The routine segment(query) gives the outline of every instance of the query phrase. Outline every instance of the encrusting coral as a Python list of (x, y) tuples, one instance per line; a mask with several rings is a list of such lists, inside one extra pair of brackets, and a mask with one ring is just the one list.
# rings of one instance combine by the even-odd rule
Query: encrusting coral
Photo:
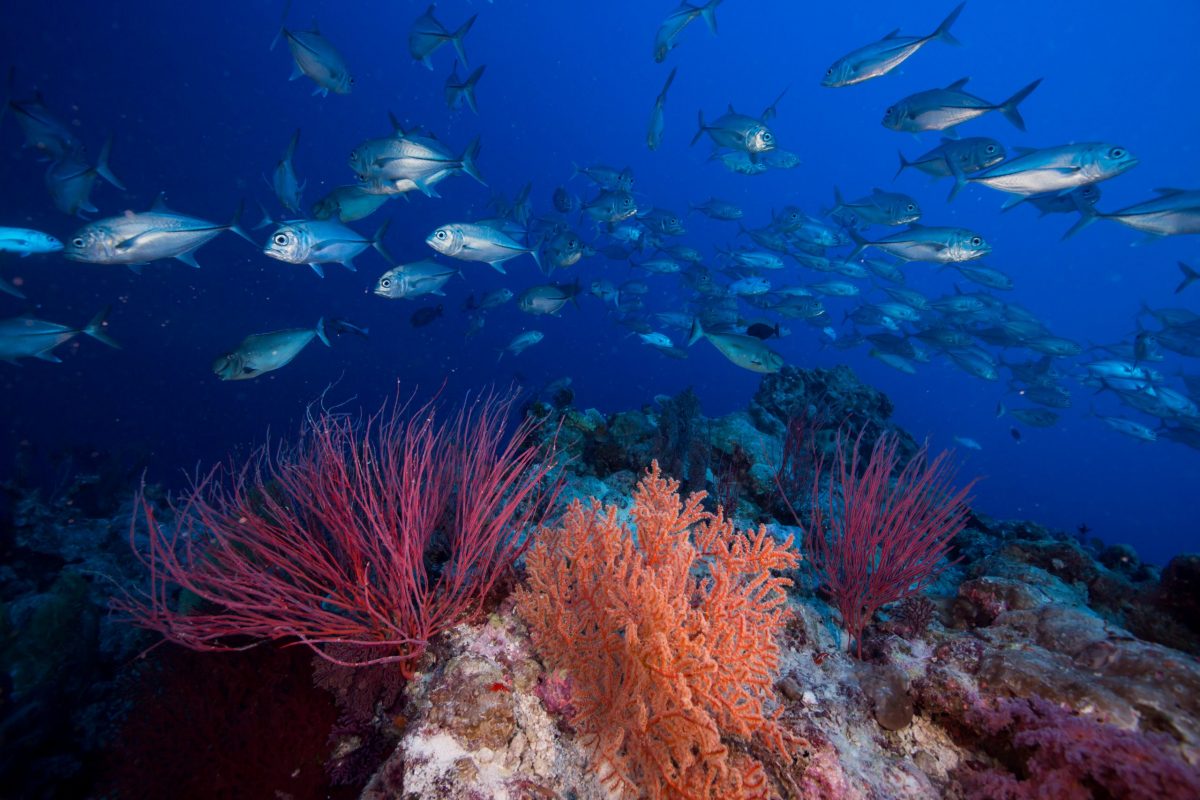
[(517, 593), (517, 609), (532, 630), (533, 642), (551, 667), (568, 671), (574, 688), (572, 718), (603, 782), (622, 795), (656, 798), (752, 798), (768, 794), (763, 765), (746, 751), (753, 745), (768, 748), (788, 762), (790, 737), (767, 706), (773, 702), (772, 679), (780, 658), (777, 636), (785, 621), (787, 579), (773, 573), (797, 566), (791, 538), (781, 544), (762, 529), (738, 532), (719, 510), (715, 516), (702, 510), (703, 492), (681, 501), (678, 481), (662, 477), (656, 461), (638, 484), (631, 513), (633, 529), (619, 521), (617, 508), (574, 501), (558, 526), (543, 531), (527, 556), (528, 582)]

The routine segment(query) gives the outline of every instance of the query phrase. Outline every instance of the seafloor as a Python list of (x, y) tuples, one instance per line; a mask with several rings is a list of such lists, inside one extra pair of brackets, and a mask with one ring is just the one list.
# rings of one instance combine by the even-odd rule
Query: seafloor
[[(572, 702), (576, 678), (541, 661), (511, 591), (521, 576), (498, 592), (484, 614), (436, 638), (407, 682), (392, 667), (336, 668), (301, 647), (260, 646), (240, 653), (195, 653), (157, 640), (108, 610), (115, 589), (145, 580), (129, 551), (134, 465), (116, 457), (68, 461), (57, 487), (33, 489), (20, 477), (6, 487), (0, 565), (1, 796), (10, 797), (216, 798), (599, 798), (655, 792), (595, 769), (596, 738)], [(778, 667), (763, 693), (786, 748), (771, 747), (752, 735), (719, 731), (729, 763), (760, 763), (762, 781), (744, 795), (793, 798), (1200, 798), (1200, 555), (1179, 555), (1164, 567), (1141, 563), (1133, 547), (1019, 521), (998, 521), (970, 512), (946, 568), (924, 594), (884, 608), (865, 631), (861, 659), (839, 626), (839, 615), (806, 562), (782, 574), (791, 581), (782, 618)], [(778, 496), (777, 474), (790, 420), (809, 420), (820, 447), (833, 446), (837, 430), (865, 431), (866, 444), (892, 430), (908, 458), (919, 445), (890, 422), (891, 403), (848, 371), (787, 369), (765, 378), (748, 410), (709, 420), (691, 392), (613, 415), (575, 408), (565, 386), (527, 404), (569, 457), (562, 502), (578, 498), (629, 510), (635, 486), (653, 459), (688, 492), (707, 490), (742, 528), (763, 525), (777, 542), (803, 533)]]

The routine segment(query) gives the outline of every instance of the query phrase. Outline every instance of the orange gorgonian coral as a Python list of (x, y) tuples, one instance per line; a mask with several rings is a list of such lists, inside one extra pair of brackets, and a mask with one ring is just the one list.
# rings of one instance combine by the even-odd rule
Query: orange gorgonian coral
[(753, 798), (768, 794), (763, 765), (743, 751), (732, 753), (726, 741), (755, 739), (789, 762), (789, 735), (765, 706), (772, 696), (772, 675), (778, 664), (777, 634), (783, 624), (789, 580), (772, 573), (798, 564), (790, 539), (781, 545), (762, 529), (737, 532), (720, 511), (716, 516), (702, 510), (703, 492), (681, 501), (677, 481), (662, 477), (656, 462), (638, 484), (631, 513), (634, 530), (619, 521), (617, 508), (573, 502), (559, 526), (543, 530), (527, 556), (528, 582), (517, 592), (518, 611), (531, 627), (534, 643), (552, 668), (568, 671), (574, 687), (572, 719), (604, 784), (624, 795), (657, 798)]

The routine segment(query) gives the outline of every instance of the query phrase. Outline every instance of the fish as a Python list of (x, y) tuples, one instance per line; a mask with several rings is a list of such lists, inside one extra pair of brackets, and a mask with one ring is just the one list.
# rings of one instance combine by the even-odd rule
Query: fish
[(1013, 408), (1009, 413), (1014, 417), (1026, 424), (1035, 427), (1050, 427), (1057, 423), (1059, 418), (1058, 414), (1052, 411), (1046, 409), (1034, 408)]
[(501, 288), (489, 292), (476, 301), (473, 294), (469, 296), (464, 306), (468, 310), (475, 310), (486, 311), (500, 306), (512, 299), (514, 295), (510, 289), (505, 288)]
[(900, 165), (894, 177), (898, 177), (904, 170), (911, 167), (937, 178), (954, 176), (960, 173), (971, 174), (1003, 162), (1006, 157), (1006, 152), (1002, 144), (993, 139), (982, 137), (969, 137), (961, 139), (944, 138), (938, 146), (911, 161), (906, 158), (903, 152), (898, 152)]
[(461, 276), (460, 270), (429, 260), (399, 265), (383, 273), (378, 279), (373, 293), (377, 296), (389, 299), (410, 299), (425, 295), (444, 296), (443, 287), (453, 276)]
[(669, 52), (677, 46), (677, 38), (684, 28), (698, 17), (703, 18), (709, 29), (715, 35), (717, 31), (715, 10), (722, 0), (711, 0), (700, 6), (694, 6), (685, 0), (682, 4), (663, 20), (655, 34), (653, 52), (655, 63), (662, 63)]
[(112, 144), (112, 136), (105, 140), (95, 166), (90, 165), (80, 150), (69, 153), (52, 162), (45, 174), (45, 184), (56, 207), (64, 213), (82, 216), (82, 212), (95, 213), (99, 211), (89, 198), (98, 176), (123, 192), (125, 187), (112, 172), (108, 165)]
[(346, 320), (336, 318), (329, 321), (326, 330), (332, 329), (335, 334), (339, 336), (348, 333), (356, 335), (362, 338), (369, 338), (369, 329), (367, 328), (358, 326)]
[(699, 204), (690, 204), (690, 210), (699, 211), (710, 218), (725, 221), (736, 221), (742, 219), (744, 215), (743, 210), (735, 204), (713, 197)]
[(759, 165), (775, 169), (791, 169), (799, 166), (802, 162), (798, 155), (793, 152), (777, 147), (757, 155)]
[(453, 66), (451, 74), (447, 78), (444, 89), (447, 106), (452, 109), (458, 109), (465, 104), (473, 113), (478, 114), (477, 102), (475, 92), (476, 85), (484, 73), (487, 65), (482, 65), (469, 74), (465, 80), (460, 79), (457, 72), (457, 60)]
[(122, 347), (106, 333), (106, 321), (110, 308), (106, 308), (98, 313), (83, 327), (75, 328), (35, 318), (28, 314), (0, 321), (0, 360), (19, 366), (19, 358), (34, 358), (53, 363), (62, 363), (52, 351), (81, 333), (116, 349)]
[(335, 218), (342, 223), (357, 221), (371, 215), (390, 199), (387, 194), (371, 194), (358, 185), (337, 186), (322, 198), (314, 203), (311, 210), (314, 219), (322, 220)]
[(523, 254), (529, 254), (540, 267), (540, 259), (535, 248), (526, 247), (501, 231), (487, 225), (468, 223), (450, 223), (436, 229), (426, 237), (426, 244), (439, 253), (457, 259), (486, 263), (500, 273), (505, 274), (504, 262)]
[(82, 143), (69, 127), (54, 116), (46, 106), (39, 91), (31, 100), (21, 101), (11, 99), (13, 88), (15, 69), (10, 67), (8, 78), (8, 89), (10, 98), (3, 108), (11, 110), (25, 137), (24, 147), (34, 148), (52, 160), (59, 160), (65, 157), (82, 154), (84, 148)]
[(664, 126), (664, 111), (668, 91), (676, 75), (677, 68), (673, 68), (669, 74), (662, 89), (658, 95), (651, 116), (647, 136), (647, 145), (651, 151), (657, 150), (661, 143)]
[(756, 158), (751, 154), (740, 151), (732, 151), (724, 153), (714, 153), (709, 160), (720, 160), (727, 169), (738, 174), (749, 175), (756, 175), (766, 173), (769, 168), (766, 163), (762, 163), (762, 157)]
[(772, 338), (780, 338), (782, 335), (782, 330), (779, 323), (769, 324), (771, 323), (757, 322), (747, 326), (745, 330), (745, 334), (761, 340), (766, 340)]
[[(312, 94), (326, 96), (331, 92), (338, 94), (349, 94), (355, 82), (340, 52), (323, 36), (314, 22), (312, 31), (290, 31), (282, 24), (270, 47), (273, 51), (281, 37), (286, 40), (295, 65), (289, 80), (295, 80), (302, 76), (307, 76), (317, 85)], [(283, 16), (285, 21), (290, 8), (291, 0), (287, 0)]]
[(543, 340), (544, 335), (541, 331), (532, 330), (523, 332), (517, 335), (511, 340), (507, 346), (499, 351), (498, 361), (502, 358), (505, 352), (509, 352), (514, 356), (520, 355), (525, 350)]
[(1084, 142), (1040, 149), (1018, 148), (1016, 156), (990, 168), (969, 176), (959, 172), (950, 195), (950, 200), (969, 183), (984, 185), (1016, 196), (1002, 206), (1007, 209), (1034, 195), (1068, 192), (1079, 187), (1110, 179), (1137, 165), (1138, 159), (1122, 146), (1103, 142)]
[(658, 348), (673, 348), (674, 344), (668, 335), (659, 332), (646, 333), (638, 334), (639, 338), (646, 344)]
[(763, 295), (770, 291), (771, 285), (767, 279), (757, 276), (751, 276), (749, 277), (740, 279), (729, 285), (729, 291), (736, 295), (749, 296)]
[(975, 440), (971, 438), (956, 435), (952, 439), (957, 443), (968, 449), (975, 450), (983, 450), (982, 446)]
[(410, 315), (410, 323), (413, 328), (427, 326), (443, 315), (443, 306), (440, 304), (436, 306), (429, 306), (418, 309)]
[(1037, 208), (1041, 217), (1053, 213), (1070, 213), (1075, 212), (1086, 213), (1086, 209), (1094, 207), (1101, 196), (1101, 190), (1095, 184), (1086, 184), (1066, 193), (1058, 192), (1039, 195), (1033, 195), (1025, 197), (1025, 202)]
[(1200, 273), (1188, 265), (1183, 262), (1176, 262), (1183, 275), (1183, 279), (1173, 292), (1179, 294), (1187, 288), (1200, 277)]
[(1010, 428), (1010, 435), (1018, 444), (1021, 443), (1022, 435), (1019, 429), (1014, 426)]
[(58, 239), (51, 235), (40, 231), (31, 229), (0, 226), (0, 252), (16, 253), (23, 258), (33, 254), (44, 254), (58, 252), (63, 250), (63, 244)]
[(552, 197), (552, 202), (556, 210), (564, 215), (573, 212), (581, 207), (581, 201), (577, 196), (569, 192), (565, 187), (559, 186), (554, 191)]
[(216, 359), (213, 364), (213, 372), (223, 381), (251, 379), (286, 366), (315, 339), (319, 339), (326, 347), (331, 347), (322, 317), (313, 328), (288, 329), (247, 336), (236, 348)]
[(834, 187), (835, 203), (833, 208), (827, 213), (831, 216), (840, 215), (847, 217), (861, 225), (873, 225), (896, 226), (910, 224), (919, 220), (921, 216), (921, 210), (915, 199), (905, 194), (887, 192), (874, 188), (869, 196), (848, 202), (843, 198), (839, 189)]
[(551, 284), (535, 286), (527, 289), (518, 296), (518, 306), (521, 311), (535, 315), (558, 315), (569, 301), (578, 305), (576, 298), (581, 291), (580, 285), (577, 279), (573, 284)]
[(632, 194), (626, 191), (616, 190), (604, 190), (597, 197), (583, 205), (583, 212), (596, 221), (612, 224), (628, 219), (638, 212), (636, 201)]
[(353, 259), (369, 247), (375, 248), (389, 263), (395, 263), (383, 247), (382, 242), (391, 220), (384, 222), (370, 239), (365, 239), (355, 231), (334, 220), (295, 220), (284, 223), (273, 232), (263, 249), (265, 255), (285, 263), (309, 265), (319, 277), (324, 277), (324, 263), (338, 263), (351, 271), (357, 271)]
[(295, 214), (301, 214), (301, 196), (306, 184), (298, 181), (293, 164), (293, 159), (298, 143), (300, 135), (300, 129), (296, 129), (282, 158), (277, 164), (272, 174), (272, 186), (281, 205), (288, 211)]
[(888, 74), (930, 42), (938, 40), (954, 45), (961, 44), (949, 31), (965, 6), (965, 2), (955, 7), (933, 32), (923, 37), (900, 36), (897, 29), (878, 41), (859, 48), (837, 60), (828, 68), (822, 81), (823, 86), (833, 88), (849, 86)]
[(91, 222), (78, 230), (66, 243), (63, 256), (69, 260), (93, 263), (127, 265), (136, 272), (139, 266), (158, 260), (174, 258), (194, 268), (200, 267), (193, 254), (196, 250), (223, 232), (231, 231), (249, 242), (255, 243), (240, 227), (241, 203), (229, 222), (223, 225), (170, 211), (161, 194), (149, 212), (132, 212)]
[(1157, 441), (1157, 436), (1154, 430), (1141, 423), (1128, 419), (1101, 415), (1092, 408), (1092, 414), (1103, 422), (1112, 430), (1140, 441), (1151, 442)]
[(988, 288), (1000, 290), (1011, 290), (1014, 286), (1012, 278), (1001, 271), (980, 265), (959, 262), (948, 265), (960, 272), (966, 279)]
[(873, 347), (868, 353), (869, 356), (892, 368), (904, 373), (912, 375), (916, 374), (916, 369), (913, 365), (907, 358), (888, 352)]
[(854, 231), (848, 231), (857, 245), (850, 257), (853, 258), (869, 247), (874, 247), (905, 261), (924, 261), (942, 263), (969, 261), (984, 256), (992, 249), (980, 234), (962, 228), (944, 227), (927, 227), (913, 222), (907, 230), (890, 235), (875, 241), (868, 241)]
[(886, 109), (882, 122), (885, 127), (898, 131), (913, 132), (948, 130), (992, 111), (998, 111), (1013, 125), (1021, 131), (1026, 131), (1025, 123), (1019, 112), (1019, 105), (1041, 84), (1041, 79), (1037, 79), (1000, 104), (992, 104), (963, 90), (969, 78), (963, 78), (943, 89), (933, 89), (917, 93), (901, 100)]
[(781, 370), (784, 363), (782, 356), (768, 348), (760, 338), (743, 334), (729, 333), (706, 332), (697, 318), (693, 323), (687, 343), (688, 348), (703, 337), (714, 345), (720, 353), (735, 365), (754, 372), (765, 374), (777, 373)]
[(475, 164), (481, 143), (478, 137), (469, 144), (460, 155), (455, 155), (436, 139), (405, 133), (399, 133), (392, 137), (367, 141), (351, 152), (350, 165), (362, 183), (364, 190), (374, 194), (399, 194), (416, 189), (431, 197), (439, 197), (434, 186), (447, 177), (460, 172), (469, 175), (482, 185), (487, 185)]
[(755, 155), (775, 148), (775, 136), (767, 125), (760, 120), (737, 113), (731, 104), (725, 114), (713, 121), (711, 125), (705, 123), (703, 109), (698, 112), (698, 129), (691, 142), (693, 147), (706, 132), (716, 146)]
[(581, 167), (572, 162), (572, 177), (583, 175), (591, 180), (605, 192), (620, 192), (627, 193), (632, 190), (634, 179), (633, 171), (628, 167), (620, 170), (603, 165), (598, 165)]
[(615, 306), (620, 306), (620, 290), (615, 287), (610, 281), (600, 280), (593, 282), (589, 288), (589, 293), (604, 303), (610, 303)]
[(1107, 219), (1115, 221), (1147, 234), (1147, 240), (1151, 241), (1168, 236), (1190, 234), (1200, 234), (1200, 190), (1187, 190), (1175, 188), (1160, 188), (1155, 190), (1159, 197), (1110, 213), (1102, 213), (1093, 208), (1080, 209), (1082, 218), (1064, 234), (1063, 239), (1069, 238), (1098, 219)]
[(464, 46), (464, 38), (475, 22), (477, 15), (473, 15), (455, 31), (451, 32), (434, 17), (435, 5), (430, 5), (424, 13), (414, 21), (409, 34), (409, 50), (413, 59), (419, 61), (429, 69), (433, 69), (430, 57), (433, 52), (448, 42), (452, 43), (459, 59), (465, 68), (469, 68)]

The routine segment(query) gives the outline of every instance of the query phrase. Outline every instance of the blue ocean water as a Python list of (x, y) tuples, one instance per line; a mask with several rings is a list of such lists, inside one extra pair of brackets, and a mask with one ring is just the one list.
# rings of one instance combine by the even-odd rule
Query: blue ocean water
[[(285, 47), (268, 50), (284, 9), (279, 2), (45, 4), (14, 0), (7, 5), (0, 48), (14, 68), (14, 98), (39, 93), (94, 153), (113, 134), (111, 166), (129, 191), (98, 184), (92, 198), (103, 215), (148, 208), (160, 191), (178, 211), (221, 222), (245, 199), (247, 227), (257, 219), (256, 200), (282, 213), (265, 181), (297, 127), (303, 131), (295, 161), (308, 205), (334, 186), (354, 182), (346, 158), (360, 141), (390, 133), (387, 113), (430, 130), (456, 152), (479, 136), (485, 188), (462, 176), (445, 180), (438, 200), (411, 193), (352, 226), (366, 235), (390, 217), (387, 247), (401, 262), (430, 257), (424, 238), (441, 223), (489, 217), (493, 191), (511, 197), (530, 181), (535, 214), (549, 213), (555, 186), (589, 198), (594, 192), (586, 178), (571, 179), (572, 163), (632, 168), (638, 204), (679, 211), (714, 194), (742, 206), (748, 227), (766, 226), (774, 209), (793, 204), (816, 216), (831, 204), (834, 185), (855, 198), (877, 186), (917, 197), (927, 224), (963, 226), (984, 233), (995, 249), (985, 262), (1012, 275), (1016, 285), (1004, 298), (1028, 308), (1056, 333), (1083, 343), (1131, 341), (1140, 304), (1197, 308), (1196, 286), (1175, 297), (1177, 261), (1200, 262), (1194, 237), (1136, 246), (1141, 234), (1102, 220), (1065, 243), (1059, 238), (1075, 216), (1038, 217), (1031, 207), (1001, 212), (1004, 195), (974, 186), (947, 205), (947, 187), (909, 170), (893, 183), (898, 148), (911, 158), (935, 146), (938, 136), (895, 133), (879, 124), (885, 107), (904, 96), (971, 76), (970, 90), (997, 102), (1038, 77), (1045, 81), (1022, 106), (1026, 134), (995, 114), (963, 125), (963, 135), (995, 136), (1010, 149), (1098, 139), (1121, 144), (1140, 158), (1137, 168), (1101, 186), (1105, 211), (1143, 200), (1158, 186), (1200, 186), (1200, 111), (1193, 99), (1200, 7), (1193, 3), (970, 2), (953, 28), (963, 47), (932, 43), (891, 75), (841, 90), (822, 88), (819, 78), (837, 57), (898, 27), (909, 35), (931, 32), (953, 3), (831, 5), (728, 0), (717, 8), (718, 36), (695, 21), (662, 65), (652, 60), (652, 37), (671, 3), (442, 2), (435, 13), (451, 29), (480, 14), (465, 43), (471, 66), (488, 65), (478, 89), (480, 115), (447, 109), (442, 89), (455, 57), (449, 46), (432, 54), (433, 72), (408, 56), (407, 34), (424, 3), (295, 1), (287, 24), (304, 30), (314, 18), (357, 78), (350, 95), (313, 96), (309, 80), (287, 81), (293, 64)], [(322, 281), (306, 267), (275, 262), (233, 235), (223, 235), (197, 252), (199, 271), (176, 262), (154, 263), (138, 276), (123, 267), (67, 262), (58, 255), (0, 259), (0, 278), (22, 284), (28, 303), (0, 294), (0, 318), (31, 310), (41, 318), (76, 326), (111, 304), (109, 333), (124, 345), (118, 352), (81, 336), (59, 350), (64, 364), (1, 365), (3, 451), (135, 450), (159, 482), (264, 438), (296, 431), (305, 407), (332, 383), (331, 397), (372, 408), (401, 387), (444, 388), (450, 398), (486, 384), (515, 382), (530, 389), (569, 375), (579, 404), (614, 412), (694, 385), (709, 416), (744, 408), (760, 379), (699, 342), (684, 361), (665, 358), (613, 322), (601, 301), (584, 295), (558, 318), (530, 317), (511, 304), (489, 314), (483, 333), (466, 341), (465, 297), (505, 286), (517, 291), (547, 280), (526, 256), (510, 262), (507, 277), (474, 263), (448, 285), (443, 317), (414, 329), (408, 316), (429, 301), (385, 301), (370, 292), (386, 263), (370, 250), (359, 257), (357, 274), (332, 265)], [(983, 450), (959, 452), (965, 473), (986, 476), (975, 494), (981, 511), (1072, 529), (1083, 521), (1104, 540), (1130, 542), (1152, 562), (1198, 545), (1191, 493), (1200, 478), (1200, 454), (1173, 442), (1140, 443), (1107, 429), (1088, 409), (1154, 422), (1071, 380), (1074, 405), (1052, 429), (1033, 429), (994, 415), (1006, 382), (981, 382), (938, 357), (906, 376), (867, 357), (866, 347), (848, 351), (824, 347), (816, 329), (789, 319), (792, 336), (769, 342), (791, 365), (848, 365), (895, 400), (897, 421), (937, 449), (971, 437)], [(786, 89), (771, 124), (779, 144), (802, 158), (798, 168), (743, 177), (710, 160), (708, 142), (689, 147), (700, 108), (710, 120), (728, 106), (756, 115)], [(245, 383), (220, 382), (211, 363), (251, 333), (311, 325), (324, 315), (370, 328), (370, 340), (342, 335), (329, 351), (315, 343), (286, 368)], [(81, 222), (55, 210), (42, 184), (44, 169), (9, 117), (0, 128), (0, 224), (41, 229), (66, 241)], [(553, 280), (645, 279), (653, 311), (681, 310), (689, 293), (675, 277), (645, 275), (599, 254), (553, 276)], [(715, 248), (735, 242), (736, 225), (691, 214), (681, 239), (712, 260)], [(932, 296), (970, 289), (957, 274), (915, 262), (905, 268), (908, 286)], [(651, 106), (671, 66), (679, 71), (666, 103), (664, 144), (654, 153), (644, 145)], [(497, 349), (527, 328), (544, 331), (546, 339), (520, 356), (497, 359)], [(1180, 389), (1175, 373), (1198, 369), (1170, 353), (1159, 369)], [(836, 328), (855, 303), (828, 298)], [(809, 283), (827, 277), (788, 265), (788, 278)], [(602, 242), (590, 223), (579, 224), (585, 239)], [(747, 318), (771, 317), (745, 306)]]

